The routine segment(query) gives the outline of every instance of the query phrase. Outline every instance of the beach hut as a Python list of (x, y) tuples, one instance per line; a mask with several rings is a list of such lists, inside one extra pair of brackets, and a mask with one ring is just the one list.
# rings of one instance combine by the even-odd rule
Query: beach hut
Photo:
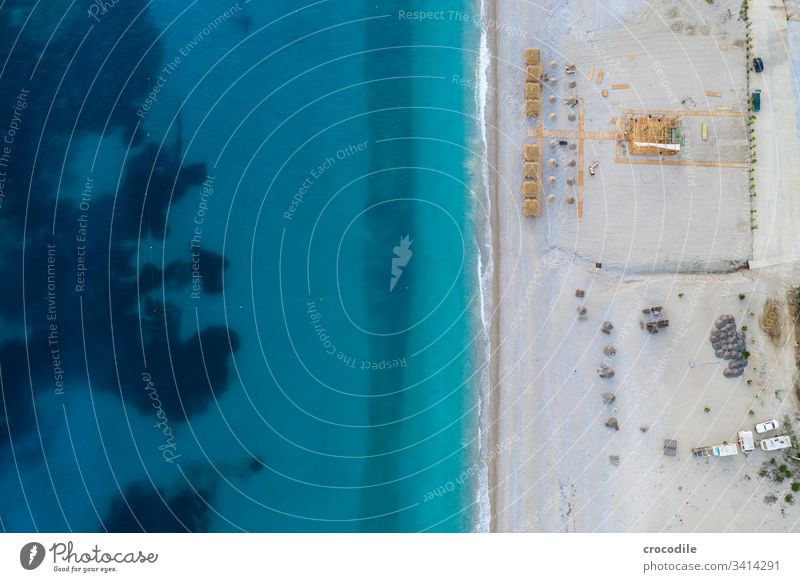
[(539, 116), (541, 109), (541, 105), (539, 100), (529, 99), (525, 101), (525, 116), (530, 117)]
[(536, 178), (537, 174), (537, 165), (532, 162), (525, 162), (523, 165), (523, 175), (526, 180), (532, 180)]
[(525, 180), (523, 183), (523, 196), (527, 198), (537, 198), (541, 193), (540, 185), (538, 182), (531, 180)]
[(524, 159), (527, 161), (538, 161), (539, 157), (538, 152), (538, 146), (535, 144), (524, 144)]
[(541, 63), (540, 54), (540, 48), (526, 48), (525, 53), (525, 61), (527, 65), (535, 65)]
[(537, 83), (541, 82), (543, 71), (543, 66), (540, 64), (536, 65), (530, 65), (526, 66), (526, 82), (532, 82)]
[(537, 218), (541, 216), (541, 205), (538, 199), (527, 198), (523, 200), (523, 215), (526, 216), (537, 217)]
[(532, 99), (541, 100), (541, 86), (539, 83), (531, 82), (527, 82), (525, 85), (525, 99)]

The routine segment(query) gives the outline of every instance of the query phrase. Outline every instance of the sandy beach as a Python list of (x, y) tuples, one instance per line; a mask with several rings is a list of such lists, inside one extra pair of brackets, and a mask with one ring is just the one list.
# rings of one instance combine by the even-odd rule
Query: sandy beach
[[(795, 172), (774, 173), (770, 165), (799, 167), (793, 102), (766, 100), (754, 128), (757, 143), (775, 127), (781, 127), (780, 141), (758, 150), (755, 199), (750, 184), (749, 94), (755, 82), (786, 88), (791, 70), (779, 56), (780, 17), (774, 0), (750, 9), (755, 52), (763, 49), (770, 78), (747, 72), (747, 24), (740, 17), (741, 2), (692, 0), (659, 3), (576, 0), (536, 2), (489, 2), (485, 8), (490, 58), (486, 112), (492, 242), (492, 285), (485, 310), (491, 323), (491, 383), (484, 416), (485, 450), (501, 451), (487, 456), (492, 531), (593, 532), (728, 532), (797, 531), (800, 527), (800, 493), (788, 498), (800, 464), (798, 449), (794, 311), (800, 272), (796, 256), (798, 225), (793, 205), (780, 193), (799, 190)], [(647, 163), (625, 153), (615, 138), (625, 117), (641, 112), (669, 111), (681, 116), (684, 148), (674, 165)], [(774, 417), (794, 440), (794, 449), (721, 458), (695, 458), (692, 448), (735, 441), (737, 432)], [(739, 377), (724, 377), (727, 362), (717, 357), (708, 336), (720, 315), (731, 315), (746, 338), (747, 364)], [(539, 143), (542, 160), (543, 207), (540, 219), (521, 215), (523, 145)], [(523, 116), (524, 50), (539, 47), (548, 80), (542, 83), (542, 120)], [(652, 319), (641, 310), (659, 305), (670, 326), (653, 335), (642, 327)], [(580, 101), (580, 119), (565, 102), (574, 80)], [(588, 136), (577, 151), (556, 135)], [(664, 455), (665, 439), (677, 440), (676, 456)], [(599, 377), (604, 366), (614, 369), (613, 378)], [(601, 330), (605, 321), (614, 324), (609, 334)], [(566, 64), (575, 64), (575, 74), (565, 73)], [(700, 139), (702, 123), (710, 137)]]

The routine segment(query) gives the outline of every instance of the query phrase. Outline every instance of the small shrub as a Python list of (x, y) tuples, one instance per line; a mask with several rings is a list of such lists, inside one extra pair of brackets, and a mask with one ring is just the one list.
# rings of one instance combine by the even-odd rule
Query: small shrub
[(746, 297), (746, 295), (744, 294), (739, 294), (739, 298), (740, 300), (744, 300)]
[(792, 504), (794, 503), (794, 499), (793, 495), (789, 494), (786, 494), (784, 498), (784, 499), (787, 503)]
[(705, 413), (710, 413), (711, 409), (709, 407), (705, 407), (704, 410)]
[(791, 484), (791, 489), (793, 492), (797, 492), (800, 491), (800, 482), (795, 482)]
[(743, 325), (742, 327), (741, 325), (741, 329), (742, 331), (746, 331), (748, 330), (748, 326), (747, 325)]

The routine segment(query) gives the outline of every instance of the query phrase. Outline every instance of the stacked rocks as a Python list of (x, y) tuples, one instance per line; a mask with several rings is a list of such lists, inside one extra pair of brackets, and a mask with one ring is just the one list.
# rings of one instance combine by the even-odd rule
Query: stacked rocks
[(723, 372), (724, 377), (733, 378), (742, 376), (747, 365), (745, 333), (737, 330), (735, 318), (731, 315), (722, 315), (715, 321), (715, 328), (710, 335), (710, 341), (717, 357), (728, 361), (728, 365)]

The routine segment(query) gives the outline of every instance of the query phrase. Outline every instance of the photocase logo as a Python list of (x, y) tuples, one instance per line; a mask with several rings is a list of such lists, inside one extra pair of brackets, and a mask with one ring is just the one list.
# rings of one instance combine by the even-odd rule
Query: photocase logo
[(413, 241), (409, 239), (409, 234), (401, 238), (399, 245), (394, 247), (393, 251), (395, 255), (392, 259), (392, 265), (389, 289), (392, 292), (403, 273), (403, 268), (407, 266), (413, 254), (410, 248)]
[(43, 545), (37, 542), (30, 542), (23, 546), (20, 552), (20, 562), (23, 568), (27, 570), (33, 570), (42, 564), (45, 557), (45, 549)]

